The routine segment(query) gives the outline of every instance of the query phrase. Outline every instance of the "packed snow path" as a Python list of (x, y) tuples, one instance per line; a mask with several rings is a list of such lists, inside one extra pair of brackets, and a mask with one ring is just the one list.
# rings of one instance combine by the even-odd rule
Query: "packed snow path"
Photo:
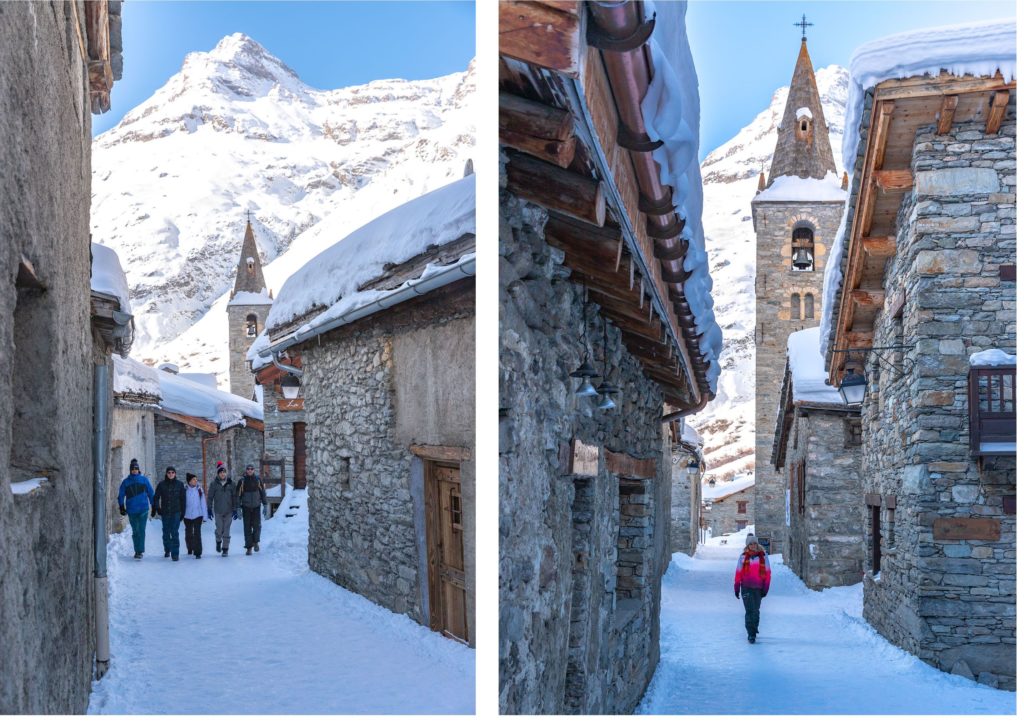
[(782, 563), (781, 556), (772, 556), (772, 585), (762, 604), (759, 636), (755, 645), (747, 643), (742, 603), (733, 596), (733, 573), (746, 531), (728, 538), (730, 545), (718, 545), (719, 538), (700, 548), (694, 558), (676, 552), (663, 580), (661, 622), (661, 660), (637, 713), (670, 714), (1014, 714), (1014, 693), (993, 689), (931, 667), (883, 639), (861, 617), (862, 585), (813, 592)]
[(134, 561), (130, 530), (112, 537), (108, 555), (112, 668), (94, 687), (88, 712), (108, 714), (406, 713), (473, 713), (474, 704), (474, 653), (470, 649), (348, 591), (308, 570), (306, 559), (307, 520), (304, 492), (292, 492), (287, 499), (301, 506), (294, 517), (286, 518), (284, 508), (264, 523), (260, 552), (245, 556), (241, 520), (232, 524), (230, 556), (216, 554), (212, 523), (203, 523), (203, 557), (198, 560), (186, 554), (183, 529), (179, 562), (163, 557), (159, 520), (149, 520), (144, 560)]

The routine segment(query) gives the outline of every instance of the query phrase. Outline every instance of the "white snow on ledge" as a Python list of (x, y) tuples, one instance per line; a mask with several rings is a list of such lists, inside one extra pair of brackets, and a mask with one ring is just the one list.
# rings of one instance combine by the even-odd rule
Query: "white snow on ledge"
[(19, 482), (13, 482), (10, 484), (11, 490), (15, 495), (26, 495), (31, 493), (36, 490), (41, 488), (43, 484), (48, 482), (48, 478), (42, 477)]
[(888, 36), (861, 45), (854, 52), (849, 64), (850, 72), (849, 96), (846, 108), (843, 150), (843, 164), (848, 169), (854, 168), (860, 140), (859, 132), (865, 92), (884, 80), (927, 75), (937, 76), (943, 70), (954, 75), (993, 76), (998, 69), (1007, 81), (1016, 78), (1016, 38), (1015, 19), (1005, 19), (922, 29)]
[(813, 117), (812, 113), (810, 109), (806, 107), (801, 107), (796, 110), (796, 116), (798, 119), (805, 118), (811, 119)]
[(829, 172), (823, 179), (807, 178), (802, 178), (795, 176), (779, 176), (767, 188), (756, 195), (755, 200), (759, 202), (764, 201), (845, 201), (848, 194), (842, 187), (841, 181), (835, 173)]
[(688, 424), (684, 423), (681, 438), (681, 442), (690, 446), (696, 449), (700, 449), (703, 445), (703, 437), (699, 432)]
[(129, 357), (123, 358), (116, 354), (111, 357), (113, 365), (113, 393), (118, 394), (130, 393), (147, 395), (160, 399), (160, 385), (157, 370)]
[(970, 364), (973, 367), (990, 366), (1016, 366), (1016, 357), (998, 349), (989, 349), (971, 354), (970, 359)]
[(271, 305), (273, 301), (267, 292), (265, 287), (262, 292), (256, 293), (257, 292), (241, 291), (237, 292), (233, 298), (228, 302), (228, 306), (239, 305)]
[(819, 327), (812, 327), (790, 334), (787, 349), (790, 368), (794, 402), (809, 402), (846, 405), (837, 389), (828, 384), (823, 357), (818, 348), (819, 338)]
[(131, 311), (128, 284), (117, 253), (112, 249), (94, 242), (91, 245), (92, 253), (91, 276), (91, 290), (96, 292), (110, 295), (119, 299), (121, 311), (130, 315)]

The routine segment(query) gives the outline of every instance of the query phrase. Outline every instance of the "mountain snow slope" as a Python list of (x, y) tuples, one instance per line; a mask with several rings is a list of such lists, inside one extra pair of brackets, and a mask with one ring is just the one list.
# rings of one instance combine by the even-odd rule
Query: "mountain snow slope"
[[(754, 342), (755, 300), (753, 282), (755, 274), (756, 250), (750, 203), (756, 193), (759, 174), (763, 169), (767, 178), (777, 138), (776, 130), (785, 108), (789, 87), (785, 86), (775, 91), (768, 107), (734, 137), (708, 155), (701, 167), (704, 186), (704, 210), (703, 219), (709, 263), (714, 284), (715, 314), (725, 337), (720, 361), (722, 368), (717, 397), (703, 411), (687, 422), (702, 434), (709, 473), (721, 479), (730, 479), (743, 471), (752, 471), (754, 460)], [(841, 178), (843, 123), (849, 77), (847, 69), (831, 64), (815, 73), (837, 169)]]
[[(137, 329), (133, 357), (178, 363), (182, 369), (216, 372), (223, 386), (227, 377), (227, 299), (238, 261), (248, 209), (270, 289), (279, 289), (288, 275), (329, 245), (376, 216), (408, 200), (461, 177), (475, 147), (471, 101), (475, 91), (473, 64), (466, 72), (424, 81), (386, 80), (335, 90), (317, 90), (305, 84), (293, 71), (254, 40), (238, 32), (221, 40), (211, 52), (188, 54), (179, 72), (115, 127), (94, 140), (92, 227), (94, 240), (117, 250), (129, 278)], [(313, 233), (319, 223), (332, 216), (331, 233)]]

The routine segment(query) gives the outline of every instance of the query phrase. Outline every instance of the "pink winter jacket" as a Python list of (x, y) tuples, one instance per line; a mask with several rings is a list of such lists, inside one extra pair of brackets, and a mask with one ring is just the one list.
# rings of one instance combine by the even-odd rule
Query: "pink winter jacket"
[(767, 555), (762, 551), (751, 553), (745, 547), (739, 558), (736, 569), (734, 581), (734, 594), (739, 594), (740, 588), (760, 589), (763, 594), (767, 594), (770, 585), (771, 575), (770, 563)]

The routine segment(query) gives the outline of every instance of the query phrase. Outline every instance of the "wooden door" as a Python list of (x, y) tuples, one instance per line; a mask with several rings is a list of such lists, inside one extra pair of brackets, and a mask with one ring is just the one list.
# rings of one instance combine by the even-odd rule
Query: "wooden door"
[(448, 636), (468, 643), (465, 571), (463, 551), (463, 511), (461, 494), (460, 473), (458, 467), (439, 463), (428, 463), (429, 474), (426, 481), (428, 489), (427, 510), (429, 555), (428, 553), (430, 600), (430, 627)]
[(293, 427), (294, 463), (294, 489), (304, 489), (307, 483), (306, 476), (306, 439), (305, 432), (306, 424), (303, 422), (294, 422)]

